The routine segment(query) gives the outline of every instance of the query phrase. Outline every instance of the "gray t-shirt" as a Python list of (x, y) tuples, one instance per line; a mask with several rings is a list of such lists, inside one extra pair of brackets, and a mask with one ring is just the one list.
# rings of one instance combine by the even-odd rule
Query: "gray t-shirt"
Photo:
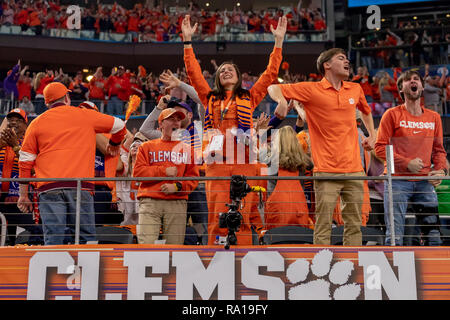
[(431, 85), (427, 83), (426, 83), (424, 87), (424, 102), (425, 106), (438, 106), (440, 103), (440, 93), (442, 92), (440, 88)]

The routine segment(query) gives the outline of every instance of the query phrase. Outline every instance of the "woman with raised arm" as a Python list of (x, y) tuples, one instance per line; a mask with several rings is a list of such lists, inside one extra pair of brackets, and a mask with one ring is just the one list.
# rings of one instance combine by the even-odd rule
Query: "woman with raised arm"
[[(205, 149), (206, 176), (230, 176), (235, 175), (260, 176), (261, 165), (255, 162), (249, 162), (248, 136), (253, 124), (252, 113), (267, 93), (267, 87), (277, 79), (280, 65), (282, 60), (282, 47), (287, 25), (287, 17), (280, 18), (276, 29), (270, 26), (275, 39), (275, 45), (270, 57), (268, 67), (249, 91), (242, 88), (242, 77), (238, 68), (233, 62), (224, 62), (218, 68), (215, 75), (215, 87), (211, 89), (204, 77), (200, 66), (195, 56), (192, 46), (192, 37), (197, 28), (197, 24), (191, 27), (190, 16), (186, 15), (182, 23), (182, 30), (184, 45), (184, 58), (187, 74), (201, 101), (205, 107), (204, 142), (208, 143)], [(230, 202), (230, 182), (226, 180), (207, 180), (206, 185), (208, 208), (208, 244), (223, 244), (228, 233), (227, 228), (219, 228), (219, 214), (228, 211), (226, 204)], [(253, 245), (252, 228), (257, 231), (262, 230), (262, 223), (258, 210), (258, 195), (250, 192), (241, 203), (245, 206), (239, 211), (244, 215), (239, 231), (236, 233), (238, 245)], [(254, 186), (257, 181), (249, 180), (248, 184)]]

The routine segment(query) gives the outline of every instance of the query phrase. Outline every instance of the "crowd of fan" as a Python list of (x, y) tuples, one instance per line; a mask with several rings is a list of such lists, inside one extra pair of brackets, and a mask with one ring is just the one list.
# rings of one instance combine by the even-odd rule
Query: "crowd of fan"
[[(24, 110), (31, 116), (38, 115), (46, 110), (43, 98), (43, 89), (49, 82), (60, 81), (71, 90), (70, 94), (73, 105), (78, 105), (82, 102), (88, 100), (94, 102), (99, 108), (103, 105), (103, 112), (117, 116), (124, 113), (126, 104), (131, 95), (138, 95), (145, 104), (145, 113), (149, 113), (157, 104), (160, 98), (166, 94), (163, 83), (159, 80), (159, 75), (147, 71), (143, 66), (139, 66), (137, 70), (131, 70), (121, 66), (113, 67), (110, 71), (98, 66), (92, 77), (88, 80), (85, 73), (81, 70), (74, 74), (65, 73), (62, 69), (32, 72), (27, 65), (21, 66), (20, 60), (7, 74), (0, 89), (0, 99), (11, 99), (11, 95), (16, 102), (16, 106)], [(315, 81), (320, 80), (320, 76), (314, 73), (308, 74), (290, 73), (287, 61), (283, 66), (284, 70), (280, 75), (281, 81), (288, 83), (293, 83), (297, 81)], [(248, 71), (242, 73), (243, 87), (250, 90), (258, 77), (255, 73)], [(210, 60), (210, 72), (205, 68), (204, 75), (208, 82), (213, 86), (214, 79), (213, 75), (218, 66), (215, 60)], [(171, 91), (172, 96), (181, 100), (190, 102), (190, 98), (184, 91), (175, 89)], [(184, 68), (172, 71), (182, 82), (187, 82), (187, 76)], [(121, 106), (115, 109), (111, 107), (113, 103), (117, 103)]]
[[(419, 66), (425, 64), (443, 64), (448, 63), (448, 57), (450, 54), (450, 44), (449, 19), (445, 20), (438, 20), (431, 22), (427, 20), (419, 22), (401, 21), (393, 29), (390, 27), (383, 28), (374, 32), (368, 32), (361, 37), (357, 37), (356, 41), (354, 44), (355, 48), (362, 48), (361, 53), (362, 63), (370, 69), (374, 68)], [(364, 50), (370, 48), (375, 50)]]
[[(3, 80), (3, 84), (0, 88), (0, 99), (11, 99), (11, 94), (17, 102), (16, 106), (26, 111), (29, 116), (39, 115), (46, 110), (43, 98), (43, 89), (50, 81), (60, 81), (73, 91), (70, 94), (73, 105), (78, 105), (82, 102), (88, 100), (96, 104), (103, 112), (113, 115), (123, 115), (126, 109), (126, 105), (131, 95), (138, 95), (143, 101), (146, 107), (139, 110), (139, 114), (148, 114), (158, 103), (159, 99), (167, 93), (158, 75), (147, 71), (143, 66), (139, 66), (137, 70), (130, 70), (123, 66), (113, 67), (110, 71), (98, 66), (92, 77), (87, 80), (84, 72), (80, 70), (75, 74), (69, 75), (61, 69), (33, 72), (27, 66), (21, 67), (20, 62), (11, 69)], [(352, 73), (350, 79), (361, 84), (374, 116), (380, 116), (389, 108), (401, 102), (396, 85), (396, 78), (403, 68), (392, 68), (392, 72), (380, 71), (371, 77), (367, 66), (360, 66)], [(423, 103), (428, 107), (438, 111), (441, 115), (446, 114), (450, 111), (450, 76), (443, 70), (439, 73), (429, 71), (430, 66), (426, 65), (424, 76), (426, 80), (426, 87), (424, 92)], [(315, 73), (303, 74), (290, 72), (288, 62), (284, 62), (280, 74), (280, 82), (287, 83), (293, 83), (301, 81), (321, 81), (321, 76)], [(248, 90), (252, 87), (258, 76), (250, 71), (245, 71), (242, 75), (243, 87)], [(211, 60), (209, 65), (212, 72), (208, 72), (208, 65), (205, 65), (204, 74), (205, 78), (213, 87), (214, 73), (218, 66), (215, 60)], [(175, 89), (170, 93), (173, 97), (196, 105), (183, 90)], [(188, 82), (187, 76), (184, 68), (172, 71), (183, 82)], [(438, 96), (435, 98), (428, 98), (432, 96)], [(114, 104), (119, 106), (114, 108)]]
[[(100, 32), (123, 34), (127, 33), (131, 35), (133, 41), (138, 41), (140, 35), (143, 41), (154, 41), (158, 42), (167, 41), (173, 36), (181, 35), (181, 22), (185, 14), (189, 12), (193, 21), (199, 23), (199, 33), (202, 38), (229, 30), (234, 26), (244, 26), (249, 33), (270, 33), (270, 26), (276, 26), (278, 18), (286, 14), (289, 20), (287, 31), (288, 36), (303, 31), (309, 31), (313, 30), (320, 31), (326, 30), (326, 25), (321, 8), (301, 8), (301, 0), (297, 7), (292, 7), (289, 12), (270, 10), (262, 10), (258, 12), (251, 11), (245, 12), (236, 6), (232, 11), (222, 10), (206, 10), (191, 2), (188, 8), (176, 7), (174, 11), (160, 5), (152, 7), (138, 3), (132, 9), (128, 10), (117, 4), (111, 5), (101, 5), (81, 8), (81, 30), (88, 30), (95, 31), (95, 37), (99, 36)], [(54, 1), (40, 1), (5, 1), (0, 8), (0, 24), (9, 26), (14, 25), (21, 26), (22, 31), (32, 29), (36, 35), (44, 34), (51, 29), (67, 29), (67, 22), (69, 15), (66, 11), (68, 6), (60, 5), (58, 0)]]

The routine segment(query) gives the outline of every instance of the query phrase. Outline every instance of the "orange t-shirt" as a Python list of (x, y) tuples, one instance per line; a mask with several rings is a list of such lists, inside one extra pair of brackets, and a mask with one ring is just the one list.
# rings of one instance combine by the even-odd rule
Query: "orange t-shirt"
[[(386, 160), (386, 145), (393, 144), (394, 162), (394, 175), (427, 175), (431, 168), (431, 163), (435, 164), (433, 170), (438, 170), (446, 168), (446, 152), (443, 146), (443, 134), (441, 118), (439, 114), (431, 110), (422, 107), (423, 113), (419, 116), (414, 116), (407, 110), (405, 104), (388, 109), (383, 115), (378, 130), (375, 146), (375, 151), (377, 156), (382, 159)], [(421, 158), (424, 164), (423, 169), (417, 174), (412, 174), (407, 168), (409, 162), (416, 158)]]
[[(194, 163), (193, 156), (190, 151), (191, 149), (190, 145), (184, 143), (179, 141), (166, 141), (159, 139), (144, 142), (139, 148), (133, 172), (133, 177), (166, 177), (166, 168), (175, 166), (177, 169), (177, 177), (199, 177), (199, 169)], [(164, 199), (168, 200), (183, 199), (187, 200), (189, 193), (193, 191), (198, 185), (198, 181), (181, 181), (182, 185), (182, 190), (171, 195), (167, 195), (160, 191), (161, 186), (166, 183), (177, 183), (173, 180), (165, 181), (142, 181), (139, 186), (137, 197), (138, 199), (146, 197), (156, 199)]]
[(356, 108), (366, 115), (371, 114), (371, 109), (366, 100), (361, 86), (357, 83), (348, 82), (344, 81), (340, 90), (334, 89), (327, 79), (323, 78), (320, 82), (302, 82), (291, 84), (280, 85), (283, 94), (286, 99), (295, 99), (303, 104), (308, 122), (312, 157), (314, 161), (314, 172), (347, 173), (363, 171), (359, 149), (356, 121)]
[[(95, 133), (113, 133), (111, 140), (115, 143), (120, 143), (124, 138), (126, 131), (125, 124), (120, 119), (91, 110), (66, 106), (57, 106), (51, 108), (31, 122), (26, 131), (19, 159), (19, 178), (31, 178), (31, 169), (35, 168), (36, 178), (87, 178), (94, 177), (95, 147)], [(60, 182), (37, 182), (37, 188), (52, 184), (56, 187), (68, 186)]]
[[(98, 99), (103, 100), (105, 96), (106, 79), (98, 79), (94, 77), (93, 77), (89, 83), (88, 85), (89, 91), (89, 97), (92, 99)], [(103, 87), (98, 86), (98, 83), (103, 83)]]

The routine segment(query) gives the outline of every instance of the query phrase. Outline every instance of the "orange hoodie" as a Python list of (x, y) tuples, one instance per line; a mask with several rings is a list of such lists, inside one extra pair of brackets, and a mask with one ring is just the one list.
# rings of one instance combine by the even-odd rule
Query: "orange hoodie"
[[(26, 131), (19, 159), (19, 178), (30, 178), (33, 167), (37, 178), (87, 178), (94, 177), (94, 170), (96, 138), (96, 133), (112, 133), (111, 141), (117, 144), (121, 143), (127, 131), (124, 122), (120, 119), (91, 110), (61, 105), (46, 111), (31, 122)], [(40, 192), (55, 188), (76, 187), (76, 182), (38, 182), (37, 187)], [(82, 187), (93, 189), (91, 184), (82, 182)]]
[[(160, 139), (155, 139), (142, 144), (139, 148), (133, 172), (134, 177), (166, 177), (166, 168), (176, 166), (177, 168), (177, 177), (199, 177), (199, 169), (194, 163), (193, 155), (190, 153), (191, 148), (188, 144), (178, 141), (164, 141)], [(182, 187), (181, 191), (168, 195), (161, 192), (161, 186), (166, 183), (177, 183), (173, 180), (165, 181), (142, 181), (139, 187), (137, 197), (138, 199), (146, 197), (157, 199), (173, 200), (180, 199), (188, 200), (188, 196), (197, 186), (199, 181), (181, 181)]]

